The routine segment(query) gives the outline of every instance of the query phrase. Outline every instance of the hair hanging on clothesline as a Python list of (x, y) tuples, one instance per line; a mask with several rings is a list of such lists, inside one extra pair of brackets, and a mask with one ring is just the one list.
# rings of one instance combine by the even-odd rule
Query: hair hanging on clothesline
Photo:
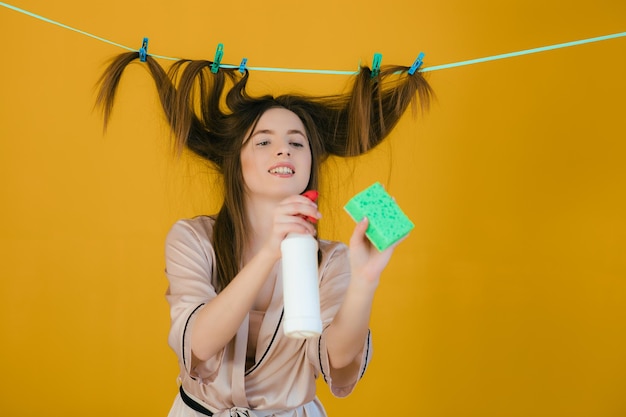
[[(238, 68), (221, 68), (216, 72), (211, 71), (214, 62), (206, 60), (179, 60), (172, 65), (167, 72), (149, 55), (143, 57), (155, 83), (163, 109), (174, 134), (176, 150), (187, 148), (220, 167), (225, 154), (233, 152), (232, 142), (236, 137), (244, 141), (246, 133), (266, 109), (273, 107), (284, 107), (295, 112), (301, 118), (310, 119), (310, 124), (303, 120), (312, 141), (319, 141), (321, 157), (335, 155), (343, 157), (356, 156), (367, 152), (379, 144), (395, 126), (408, 107), (412, 105), (414, 117), (418, 109), (427, 110), (433, 94), (422, 73), (418, 71), (409, 76), (407, 66), (382, 66), (377, 76), (372, 76), (372, 69), (362, 65), (349, 92), (343, 94), (324, 96), (286, 94), (278, 96), (266, 95), (258, 97), (250, 96), (246, 90), (249, 74), (247, 68), (242, 75)], [(99, 80), (99, 91), (96, 103), (102, 109), (105, 128), (110, 118), (117, 89), (123, 72), (127, 65), (140, 57), (140, 52), (127, 52), (115, 57)]]

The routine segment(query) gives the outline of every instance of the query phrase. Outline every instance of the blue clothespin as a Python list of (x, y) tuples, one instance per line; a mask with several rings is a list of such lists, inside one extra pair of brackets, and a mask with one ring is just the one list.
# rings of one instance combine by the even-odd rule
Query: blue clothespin
[(214, 60), (211, 66), (211, 72), (213, 73), (217, 73), (223, 56), (223, 53), (224, 45), (220, 43), (217, 47)]
[(139, 57), (141, 62), (146, 62), (148, 47), (148, 38), (146, 37), (143, 38), (142, 46), (139, 51)]
[(378, 76), (380, 72), (380, 68), (382, 60), (382, 54), (378, 53), (375, 53), (374, 55), (372, 67), (371, 78), (374, 78)]
[(243, 74), (244, 74), (246, 70), (247, 58), (243, 58), (240, 64), (239, 68), (239, 72)]
[(420, 52), (418, 56), (408, 71), (408, 75), (413, 75), (422, 65), (425, 54), (424, 52)]

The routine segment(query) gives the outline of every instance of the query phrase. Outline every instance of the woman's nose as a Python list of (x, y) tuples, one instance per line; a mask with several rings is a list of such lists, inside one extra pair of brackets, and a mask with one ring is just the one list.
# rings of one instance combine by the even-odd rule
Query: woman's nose
[(278, 156), (282, 156), (287, 155), (285, 156), (290, 156), (290, 151), (288, 145), (289, 144), (280, 144), (277, 149), (276, 154)]

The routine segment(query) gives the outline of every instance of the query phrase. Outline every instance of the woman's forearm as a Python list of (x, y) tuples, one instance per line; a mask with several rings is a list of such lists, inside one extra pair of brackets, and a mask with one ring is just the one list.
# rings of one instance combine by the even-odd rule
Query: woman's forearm
[(193, 325), (191, 335), (191, 348), (194, 356), (200, 360), (207, 360), (219, 352), (235, 335), (246, 315), (250, 310), (261, 288), (271, 271), (276, 261), (272, 256), (261, 251), (254, 257), (250, 261), (224, 289), (198, 312)]
[(353, 275), (345, 297), (338, 312), (326, 331), (326, 343), (331, 366), (336, 369), (341, 369), (353, 363), (361, 351), (369, 330), (369, 323), (372, 309), (372, 305), (377, 283)]

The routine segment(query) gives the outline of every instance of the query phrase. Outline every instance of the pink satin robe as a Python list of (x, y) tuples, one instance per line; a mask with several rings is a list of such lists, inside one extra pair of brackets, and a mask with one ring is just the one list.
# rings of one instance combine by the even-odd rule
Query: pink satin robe
[[(265, 314), (259, 333), (256, 352), (256, 363), (250, 370), (245, 368), (249, 324), (247, 316), (232, 341), (217, 355), (191, 368), (190, 332), (196, 313), (216, 296), (212, 279), (215, 274), (215, 255), (211, 242), (213, 219), (205, 215), (193, 219), (177, 221), (166, 238), (166, 272), (169, 282), (166, 298), (170, 305), (171, 319), (169, 343), (178, 357), (180, 368), (179, 382), (189, 396), (219, 417), (225, 416), (284, 417), (310, 417), (327, 416), (315, 393), (316, 387), (315, 380), (321, 374), (336, 397), (344, 397), (351, 393), (367, 368), (372, 352), (370, 335), (364, 342), (359, 369), (354, 374), (349, 385), (338, 387), (333, 384), (324, 336), (303, 340), (289, 338), (284, 335), (282, 325), (283, 300), (280, 267), (276, 268), (278, 275), (270, 304)], [(331, 323), (341, 304), (350, 279), (348, 256), (348, 248), (342, 243), (321, 240), (320, 245), (322, 256), (319, 272), (321, 314), (324, 329)], [(203, 416), (187, 407), (178, 395), (170, 412), (170, 417)]]

